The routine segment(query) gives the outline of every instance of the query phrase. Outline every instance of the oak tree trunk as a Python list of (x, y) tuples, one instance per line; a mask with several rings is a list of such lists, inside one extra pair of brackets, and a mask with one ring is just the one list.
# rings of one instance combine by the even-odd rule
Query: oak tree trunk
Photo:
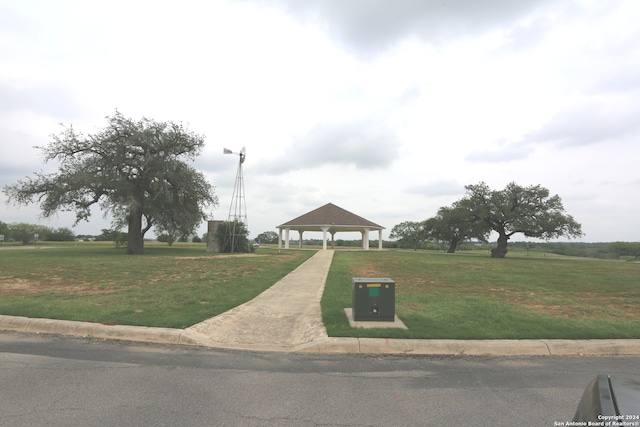
[(451, 239), (447, 253), (455, 253), (455, 251), (459, 242), (459, 238), (455, 237)]
[(142, 231), (142, 210), (137, 208), (132, 208), (129, 214), (128, 219), (127, 254), (142, 255), (144, 250), (144, 243)]
[(497, 241), (497, 247), (491, 250), (491, 257), (496, 258), (504, 258), (507, 252), (507, 245), (509, 237), (505, 233), (501, 232)]

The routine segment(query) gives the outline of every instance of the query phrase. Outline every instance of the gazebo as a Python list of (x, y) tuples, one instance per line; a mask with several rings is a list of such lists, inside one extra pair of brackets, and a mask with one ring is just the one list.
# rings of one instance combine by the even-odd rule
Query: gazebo
[(281, 233), (285, 232), (284, 241), (284, 248), (289, 250), (290, 232), (292, 230), (299, 232), (299, 247), (302, 247), (303, 236), (303, 232), (308, 231), (322, 231), (323, 235), (323, 250), (327, 250), (327, 233), (331, 234), (332, 245), (333, 247), (334, 237), (336, 232), (360, 232), (362, 235), (362, 249), (369, 250), (369, 233), (373, 230), (378, 230), (378, 249), (382, 249), (382, 233), (383, 227), (335, 205), (331, 203), (327, 204), (280, 225), (276, 227), (279, 229), (278, 248), (282, 248), (283, 237)]

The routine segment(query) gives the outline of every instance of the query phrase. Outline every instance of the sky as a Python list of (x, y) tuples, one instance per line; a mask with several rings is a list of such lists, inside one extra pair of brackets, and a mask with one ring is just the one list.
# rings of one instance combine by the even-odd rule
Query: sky
[[(484, 182), (498, 191), (512, 181), (522, 186), (541, 185), (562, 198), (566, 212), (582, 225), (584, 242), (640, 241), (640, 3), (636, 0), (395, 0), (201, 0), (166, 1), (0, 0), (0, 188), (38, 172), (56, 172), (57, 164), (44, 162), (40, 149), (69, 124), (84, 135), (98, 132), (116, 110), (128, 117), (180, 122), (205, 138), (205, 149), (193, 164), (215, 188), (220, 204), (210, 211), (210, 219), (228, 219), (239, 157), (222, 153), (224, 148), (247, 151), (243, 171), (247, 220), (252, 237), (330, 202), (385, 227), (384, 240), (400, 221), (423, 221), (464, 196), (464, 186)], [(63, 212), (51, 218), (42, 218), (38, 205), (10, 206), (4, 193), (0, 193), (0, 222), (24, 222), (71, 228), (75, 215)], [(97, 208), (89, 220), (71, 229), (77, 234), (98, 234), (112, 224)], [(305, 238), (321, 238), (322, 234), (305, 233)], [(336, 239), (359, 238), (345, 233)], [(522, 234), (511, 239), (526, 240)]]

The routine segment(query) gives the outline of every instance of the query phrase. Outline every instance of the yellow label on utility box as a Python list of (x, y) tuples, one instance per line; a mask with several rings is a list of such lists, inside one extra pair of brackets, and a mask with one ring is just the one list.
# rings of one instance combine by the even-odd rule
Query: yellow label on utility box
[(377, 283), (377, 284), (372, 283), (370, 284), (365, 285), (369, 288), (374, 287), (378, 288), (381, 287), (381, 284)]

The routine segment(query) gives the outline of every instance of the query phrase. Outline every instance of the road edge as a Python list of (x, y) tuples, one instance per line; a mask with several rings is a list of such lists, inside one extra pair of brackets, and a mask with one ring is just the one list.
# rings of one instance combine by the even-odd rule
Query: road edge
[(583, 340), (544, 339), (534, 340), (478, 340), (414, 339), (353, 338), (327, 337), (294, 347), (235, 346), (208, 342), (204, 339), (183, 329), (162, 328), (122, 325), (106, 325), (97, 323), (0, 315), (0, 331), (9, 331), (32, 334), (56, 334), (69, 336), (132, 341), (163, 344), (203, 346), (214, 348), (259, 351), (303, 353), (344, 354), (444, 355), (501, 356), (619, 356), (640, 355), (640, 339), (605, 339)]

